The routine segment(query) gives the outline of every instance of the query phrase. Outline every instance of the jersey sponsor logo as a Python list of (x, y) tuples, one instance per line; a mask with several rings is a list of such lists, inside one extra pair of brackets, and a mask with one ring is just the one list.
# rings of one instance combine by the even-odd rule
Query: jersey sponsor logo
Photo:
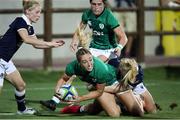
[(93, 33), (93, 35), (100, 36), (105, 35), (103, 34), (105, 33), (94, 30)]

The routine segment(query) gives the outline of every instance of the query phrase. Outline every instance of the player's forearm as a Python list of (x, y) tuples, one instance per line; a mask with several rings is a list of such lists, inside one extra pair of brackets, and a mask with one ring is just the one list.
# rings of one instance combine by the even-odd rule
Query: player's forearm
[(97, 98), (98, 97), (102, 95), (103, 91), (101, 91), (95, 90), (97, 91), (92, 91), (85, 95), (83, 95), (78, 98), (81, 98), (77, 101), (79, 102), (88, 100)]
[(106, 86), (104, 90), (104, 92), (112, 93), (116, 93), (119, 89), (119, 87), (114, 85), (112, 86)]
[(24, 43), (32, 45), (36, 48), (50, 48), (51, 47), (49, 43), (45, 41), (36, 39), (34, 38), (26, 38), (24, 41)]
[(124, 47), (127, 43), (128, 41), (127, 37), (125, 33), (120, 26), (114, 30), (117, 36), (117, 38), (118, 44), (121, 46), (119, 46), (121, 49), (124, 48)]
[(56, 92), (65, 82), (66, 81), (62, 78), (60, 78), (57, 83), (55, 89)]

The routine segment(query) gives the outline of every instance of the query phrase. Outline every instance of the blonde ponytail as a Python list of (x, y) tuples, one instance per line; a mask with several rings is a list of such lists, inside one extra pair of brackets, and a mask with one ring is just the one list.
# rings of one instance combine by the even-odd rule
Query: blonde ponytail
[(79, 47), (88, 48), (89, 48), (89, 44), (91, 40), (92, 33), (90, 32), (86, 33), (84, 29), (82, 29), (79, 27), (78, 26), (77, 33), (79, 41)]
[(126, 86), (128, 85), (128, 82), (134, 83), (136, 78), (136, 76), (138, 73), (138, 66), (137, 62), (133, 59), (128, 58), (124, 58), (122, 59), (121, 59), (119, 67), (120, 70), (121, 68), (121, 72), (122, 72), (124, 77), (123, 77), (122, 81), (125, 87)]

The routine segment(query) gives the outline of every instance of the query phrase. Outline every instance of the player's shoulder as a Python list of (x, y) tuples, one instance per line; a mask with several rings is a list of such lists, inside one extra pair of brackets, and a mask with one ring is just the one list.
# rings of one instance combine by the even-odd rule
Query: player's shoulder
[(100, 72), (105, 72), (109, 70), (109, 66), (105, 63), (99, 58), (97, 57), (93, 57), (94, 62), (95, 66), (94, 64), (95, 69), (102, 71)]
[(86, 9), (85, 11), (84, 9), (83, 16), (89, 17), (92, 13), (93, 14), (91, 9)]
[(91, 9), (85, 9), (83, 13), (89, 14), (88, 13), (92, 12)]
[(113, 14), (111, 9), (109, 8), (105, 8), (104, 12), (107, 14)]
[(17, 23), (21, 22), (24, 22), (25, 24), (25, 20), (21, 17), (16, 17), (14, 21), (15, 22), (19, 22)]
[(77, 60), (74, 60), (72, 61), (66, 65), (66, 69), (78, 69), (80, 65)]
[(12, 25), (25, 24), (26, 24), (25, 20), (21, 17), (16, 17), (15, 20), (10, 24)]

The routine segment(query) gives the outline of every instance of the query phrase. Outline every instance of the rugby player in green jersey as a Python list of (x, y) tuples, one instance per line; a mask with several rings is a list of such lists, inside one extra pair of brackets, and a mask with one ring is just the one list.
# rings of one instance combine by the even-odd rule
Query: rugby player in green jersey
[[(82, 19), (80, 25), (80, 29), (84, 30), (87, 26), (87, 24), (92, 31), (92, 37), (91, 42), (89, 47), (91, 52), (93, 56), (98, 57), (105, 62), (112, 58), (120, 57), (121, 51), (128, 41), (126, 36), (122, 28), (118, 22), (118, 21), (114, 16), (110, 9), (109, 10), (106, 6), (106, 0), (90, 0), (90, 2), (91, 8), (83, 12)], [(78, 35), (78, 29), (77, 29), (74, 34), (70, 47), (73, 50), (71, 51), (76, 51), (78, 47), (79, 42)]]
[[(66, 67), (66, 69), (64, 75), (59, 79), (55, 88), (55, 93), (58, 93), (59, 88), (64, 84), (70, 80), (71, 76), (75, 75), (81, 79), (79, 80), (81, 80), (92, 85), (93, 85), (94, 89), (86, 94), (85, 95), (77, 96), (75, 100), (69, 101), (69, 103), (77, 104), (77, 103), (88, 100), (93, 99), (102, 105), (103, 109), (109, 116), (114, 117), (119, 117), (121, 112), (121, 111), (120, 107), (116, 104), (115, 98), (115, 94), (113, 93), (108, 92), (104, 92), (104, 89), (107, 87), (113, 88), (119, 84), (116, 77), (116, 72), (117, 74), (116, 68), (110, 65), (105, 63), (98, 58), (92, 56), (92, 55), (89, 50), (85, 48), (82, 48), (77, 51), (76, 56), (77, 60), (75, 60), (69, 63)], [(126, 101), (125, 106), (127, 106), (131, 108), (132, 112), (136, 112), (139, 116), (139, 114), (143, 114), (143, 111), (138, 104), (137, 100), (136, 99), (133, 95), (132, 91), (129, 91), (121, 94), (123, 94), (122, 96), (120, 93), (121, 99)], [(40, 103), (51, 110), (55, 110), (56, 109), (56, 105), (61, 102), (61, 99), (58, 94), (55, 94), (52, 98), (51, 100), (45, 101), (41, 101)], [(129, 103), (126, 98), (131, 99)], [(65, 113), (69, 113), (66, 111), (67, 112), (62, 111), (60, 112)]]

